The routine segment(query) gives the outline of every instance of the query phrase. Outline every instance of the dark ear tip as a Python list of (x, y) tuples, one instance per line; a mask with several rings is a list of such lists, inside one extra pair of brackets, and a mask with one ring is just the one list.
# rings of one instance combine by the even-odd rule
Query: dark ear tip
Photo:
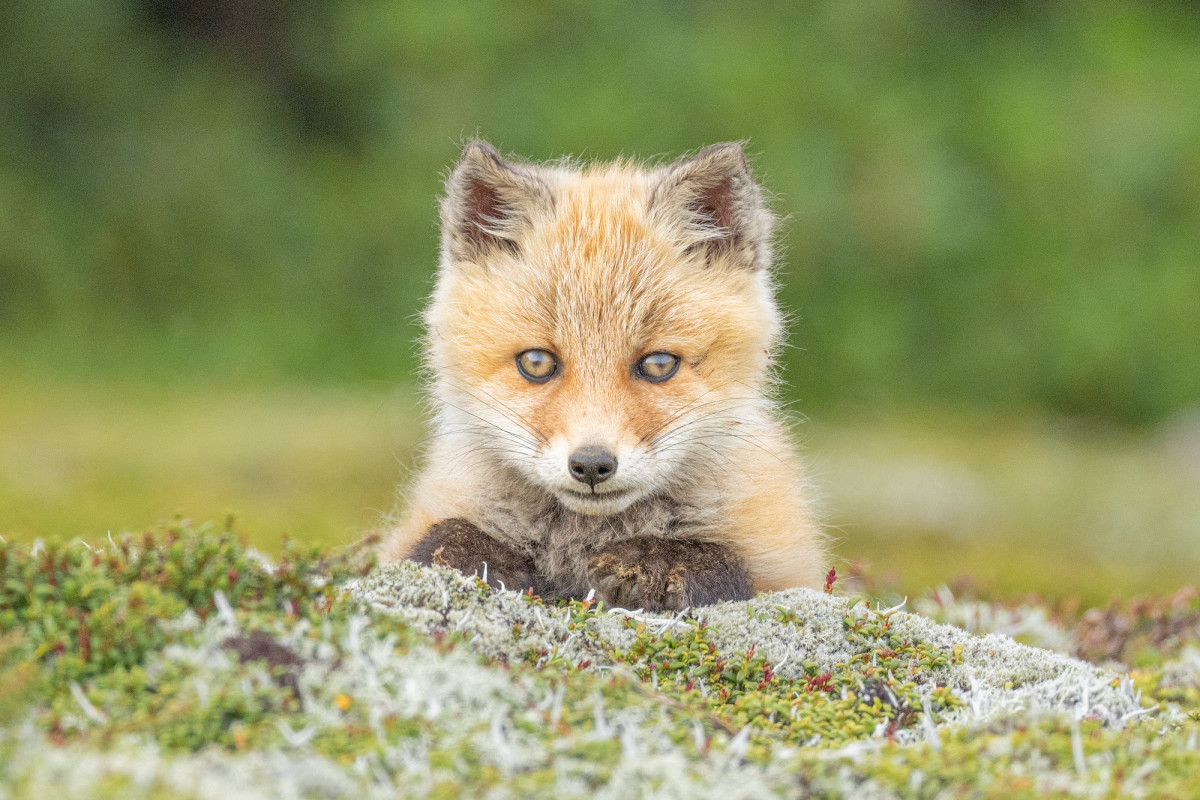
[(704, 147), (697, 153), (697, 157), (712, 155), (719, 153), (726, 154), (743, 154), (742, 143), (735, 141), (715, 143)]
[(500, 153), (491, 143), (483, 139), (476, 138), (467, 143), (458, 159), (457, 166), (461, 166), (468, 163), (477, 163), (486, 161), (496, 164), (504, 163)]
[(741, 142), (724, 142), (707, 146), (698, 151), (693, 160), (698, 161), (712, 161), (729, 163), (748, 168), (748, 164)]

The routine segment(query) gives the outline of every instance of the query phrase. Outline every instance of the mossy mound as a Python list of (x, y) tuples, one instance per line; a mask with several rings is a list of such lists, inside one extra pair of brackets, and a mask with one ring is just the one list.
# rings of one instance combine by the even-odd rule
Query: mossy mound
[(554, 605), (512, 592), (493, 592), (478, 580), (445, 570), (398, 563), (370, 571), (364, 555), (288, 548), (278, 565), (267, 565), (227, 533), (176, 529), (161, 536), (115, 542), (93, 551), (79, 545), (0, 549), (0, 798), (85, 797), (608, 797), (933, 796), (944, 795), (1188, 796), (1190, 775), (1200, 773), (1197, 655), (1189, 649), (1155, 669), (1131, 675), (994, 635), (976, 636), (918, 615), (829, 594), (793, 590), (663, 618), (576, 603)]

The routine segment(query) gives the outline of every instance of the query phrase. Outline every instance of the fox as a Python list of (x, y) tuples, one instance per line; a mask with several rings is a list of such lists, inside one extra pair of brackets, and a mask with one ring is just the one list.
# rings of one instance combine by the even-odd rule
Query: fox
[(828, 550), (777, 395), (777, 358), (785, 323), (775, 297), (773, 237), (777, 221), (739, 143), (715, 144), (668, 163), (554, 161), (540, 164), (502, 155), (492, 144), (479, 139), (468, 142), (447, 178), (440, 206), (440, 253), (434, 288), (424, 312), (423, 364), (432, 416), (425, 458), (404, 513), (381, 544), (381, 560), (440, 564), (480, 577), (490, 585), (549, 597), (599, 600), (611, 608), (676, 611), (793, 587), (822, 587)]

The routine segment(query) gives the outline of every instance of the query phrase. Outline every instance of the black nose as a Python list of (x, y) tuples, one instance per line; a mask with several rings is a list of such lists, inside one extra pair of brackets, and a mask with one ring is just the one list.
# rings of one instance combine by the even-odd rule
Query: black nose
[(598, 484), (603, 482), (615, 474), (617, 467), (617, 458), (603, 446), (589, 445), (578, 449), (571, 454), (569, 460), (569, 470), (574, 478), (593, 487)]

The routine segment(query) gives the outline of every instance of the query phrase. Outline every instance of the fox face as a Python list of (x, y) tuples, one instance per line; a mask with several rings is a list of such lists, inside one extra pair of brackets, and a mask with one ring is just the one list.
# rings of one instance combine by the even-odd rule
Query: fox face
[(683, 496), (700, 488), (720, 492), (720, 475), (739, 466), (728, 454), (747, 437), (740, 428), (760, 413), (768, 395), (772, 358), (781, 326), (769, 274), (772, 219), (738, 145), (714, 145), (691, 158), (654, 169), (614, 163), (577, 169), (569, 165), (535, 165), (505, 161), (489, 144), (469, 144), (449, 178), (441, 209), (442, 253), (436, 288), (426, 314), (426, 359), (435, 407), (435, 436), (453, 438), (466, 455), (462, 468), (486, 471), (522, 490), (537, 489), (572, 513), (594, 516), (617, 514), (649, 496)]

